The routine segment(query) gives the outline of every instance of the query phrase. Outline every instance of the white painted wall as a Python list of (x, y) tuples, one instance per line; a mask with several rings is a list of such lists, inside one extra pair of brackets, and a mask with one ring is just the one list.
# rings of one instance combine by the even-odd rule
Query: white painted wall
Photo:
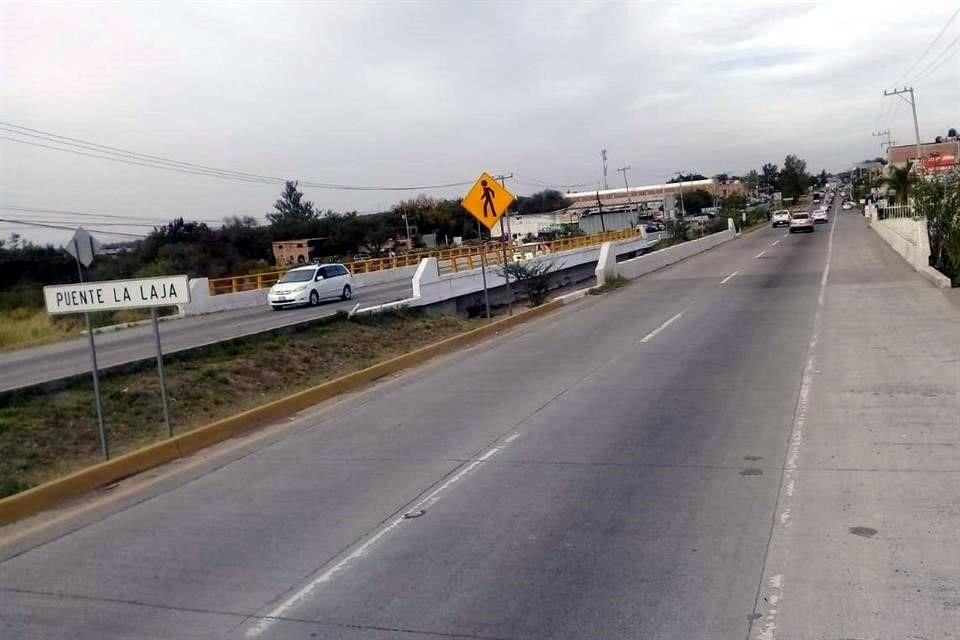
[(735, 238), (735, 231), (729, 228), (728, 230), (656, 251), (621, 262), (606, 263), (604, 273), (600, 274), (598, 265), (598, 281), (618, 275), (631, 279), (641, 276), (717, 246)]
[(929, 266), (930, 249), (927, 223), (926, 219), (917, 219), (905, 218), (881, 220), (876, 219), (876, 211), (870, 211), (871, 207), (867, 207), (866, 215), (871, 228), (890, 246), (908, 262), (912, 267), (936, 286), (942, 288), (951, 288), (950, 279)]

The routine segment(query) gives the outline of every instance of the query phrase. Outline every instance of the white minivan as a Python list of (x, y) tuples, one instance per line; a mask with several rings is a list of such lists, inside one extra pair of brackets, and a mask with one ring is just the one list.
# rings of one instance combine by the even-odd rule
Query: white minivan
[(336, 298), (347, 300), (352, 297), (352, 276), (343, 264), (320, 264), (298, 267), (286, 272), (268, 292), (268, 302), (275, 311), (288, 306), (308, 305), (315, 306), (323, 299)]

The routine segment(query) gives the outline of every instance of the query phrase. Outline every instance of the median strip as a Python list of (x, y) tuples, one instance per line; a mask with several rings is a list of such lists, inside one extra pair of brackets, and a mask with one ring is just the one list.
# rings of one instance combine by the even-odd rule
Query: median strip
[[(105, 485), (187, 455), (208, 446), (270, 424), (330, 398), (357, 389), (377, 379), (459, 349), (560, 308), (563, 302), (553, 301), (529, 310), (464, 331), (472, 322), (450, 317), (434, 318), (415, 316), (410, 320), (384, 318), (380, 327), (374, 318), (362, 333), (376, 339), (358, 344), (332, 344), (345, 347), (328, 358), (328, 362), (359, 362), (381, 355), (388, 339), (399, 355), (289, 395), (251, 406), (248, 410), (213, 421), (171, 438), (137, 448), (108, 461), (94, 464), (0, 500), (0, 526), (19, 520)], [(312, 349), (330, 346), (332, 332), (366, 324), (343, 320), (313, 330), (311, 346), (289, 344), (297, 337), (279, 336), (268, 345), (255, 340), (256, 355), (275, 366), (258, 370), (242, 345), (225, 346), (218, 362), (200, 363), (193, 359), (171, 362), (168, 368), (171, 383), (178, 368), (187, 373), (180, 381), (183, 398), (192, 390), (202, 390), (206, 380), (225, 394), (232, 390), (237, 397), (204, 396), (213, 404), (202, 407), (179, 402), (172, 383), (171, 404), (182, 416), (174, 424), (183, 424), (189, 415), (220, 415), (258, 396), (256, 384), (277, 382), (280, 388), (290, 388), (289, 378), (276, 378), (288, 364), (294, 376), (303, 375), (298, 367), (311, 365)], [(49, 434), (34, 439), (62, 448), (47, 451), (48, 474), (91, 460), (97, 444), (89, 424), (84, 430), (56, 416), (79, 395), (89, 401), (86, 388), (60, 390), (58, 401), (51, 401), (51, 394), (28, 394), (0, 410), (0, 418), (15, 427), (44, 405), (51, 409)], [(104, 383), (113, 385), (106, 401), (130, 406), (128, 431), (152, 418), (150, 430), (154, 437), (161, 432), (151, 389), (123, 387), (124, 375)], [(0, 433), (0, 482), (21, 482), (15, 472), (42, 447), (30, 440), (37, 435), (21, 429)], [(446, 338), (403, 353), (401, 346), (416, 342), (418, 333), (427, 333), (432, 322), (446, 323)], [(108, 412), (106, 421), (114, 436), (127, 434), (129, 448), (144, 444), (147, 434), (122, 432), (117, 424), (117, 414)], [(247, 378), (236, 380), (217, 372), (217, 363), (232, 361), (240, 372), (247, 368)], [(74, 456), (68, 459), (51, 458), (58, 452), (61, 457)]]

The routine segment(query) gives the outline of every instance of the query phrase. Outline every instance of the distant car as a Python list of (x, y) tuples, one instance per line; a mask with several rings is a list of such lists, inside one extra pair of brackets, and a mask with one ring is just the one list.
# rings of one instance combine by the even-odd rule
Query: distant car
[(789, 210), (778, 210), (773, 212), (772, 217), (772, 227), (785, 226), (789, 226), (790, 222), (790, 217)]
[(323, 299), (338, 298), (345, 300), (352, 298), (352, 276), (343, 264), (320, 264), (299, 267), (286, 272), (268, 292), (268, 302), (275, 311), (287, 307), (306, 305), (315, 306)]
[(658, 227), (652, 224), (647, 224), (649, 225), (645, 225), (644, 229), (646, 233), (657, 233), (661, 230)]
[(797, 212), (789, 215), (789, 232), (794, 233), (797, 231), (803, 231), (814, 232), (814, 223), (809, 213), (805, 212)]
[(842, 209), (845, 210), (850, 210), (854, 207), (853, 206), (851, 202), (847, 201), (842, 204)]
[(827, 223), (829, 222), (828, 213), (825, 208), (821, 208), (814, 212), (813, 213), (812, 217), (814, 224)]

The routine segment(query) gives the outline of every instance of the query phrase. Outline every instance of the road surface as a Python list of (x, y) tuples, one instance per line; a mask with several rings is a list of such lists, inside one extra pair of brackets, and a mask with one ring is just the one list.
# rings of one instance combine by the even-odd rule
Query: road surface
[(527, 326), (306, 413), (287, 423), (121, 486), (81, 506), (0, 531), (0, 636), (24, 640), (39, 638), (489, 639), (592, 638), (715, 640), (721, 639), (956, 638), (960, 625), (960, 428), (960, 310), (909, 268), (852, 212), (806, 235), (765, 228), (596, 298), (592, 296)]
[[(267, 305), (167, 321), (159, 324), (164, 353), (168, 354), (211, 343), (332, 315), (339, 311), (352, 309), (357, 303), (367, 307), (412, 296), (411, 282), (407, 279), (359, 288), (351, 301), (323, 301), (319, 306), (273, 311)], [(0, 391), (6, 391), (89, 372), (91, 367), (88, 340), (83, 337), (42, 346), (0, 353)], [(96, 335), (98, 363), (101, 369), (156, 356), (151, 324)]]

